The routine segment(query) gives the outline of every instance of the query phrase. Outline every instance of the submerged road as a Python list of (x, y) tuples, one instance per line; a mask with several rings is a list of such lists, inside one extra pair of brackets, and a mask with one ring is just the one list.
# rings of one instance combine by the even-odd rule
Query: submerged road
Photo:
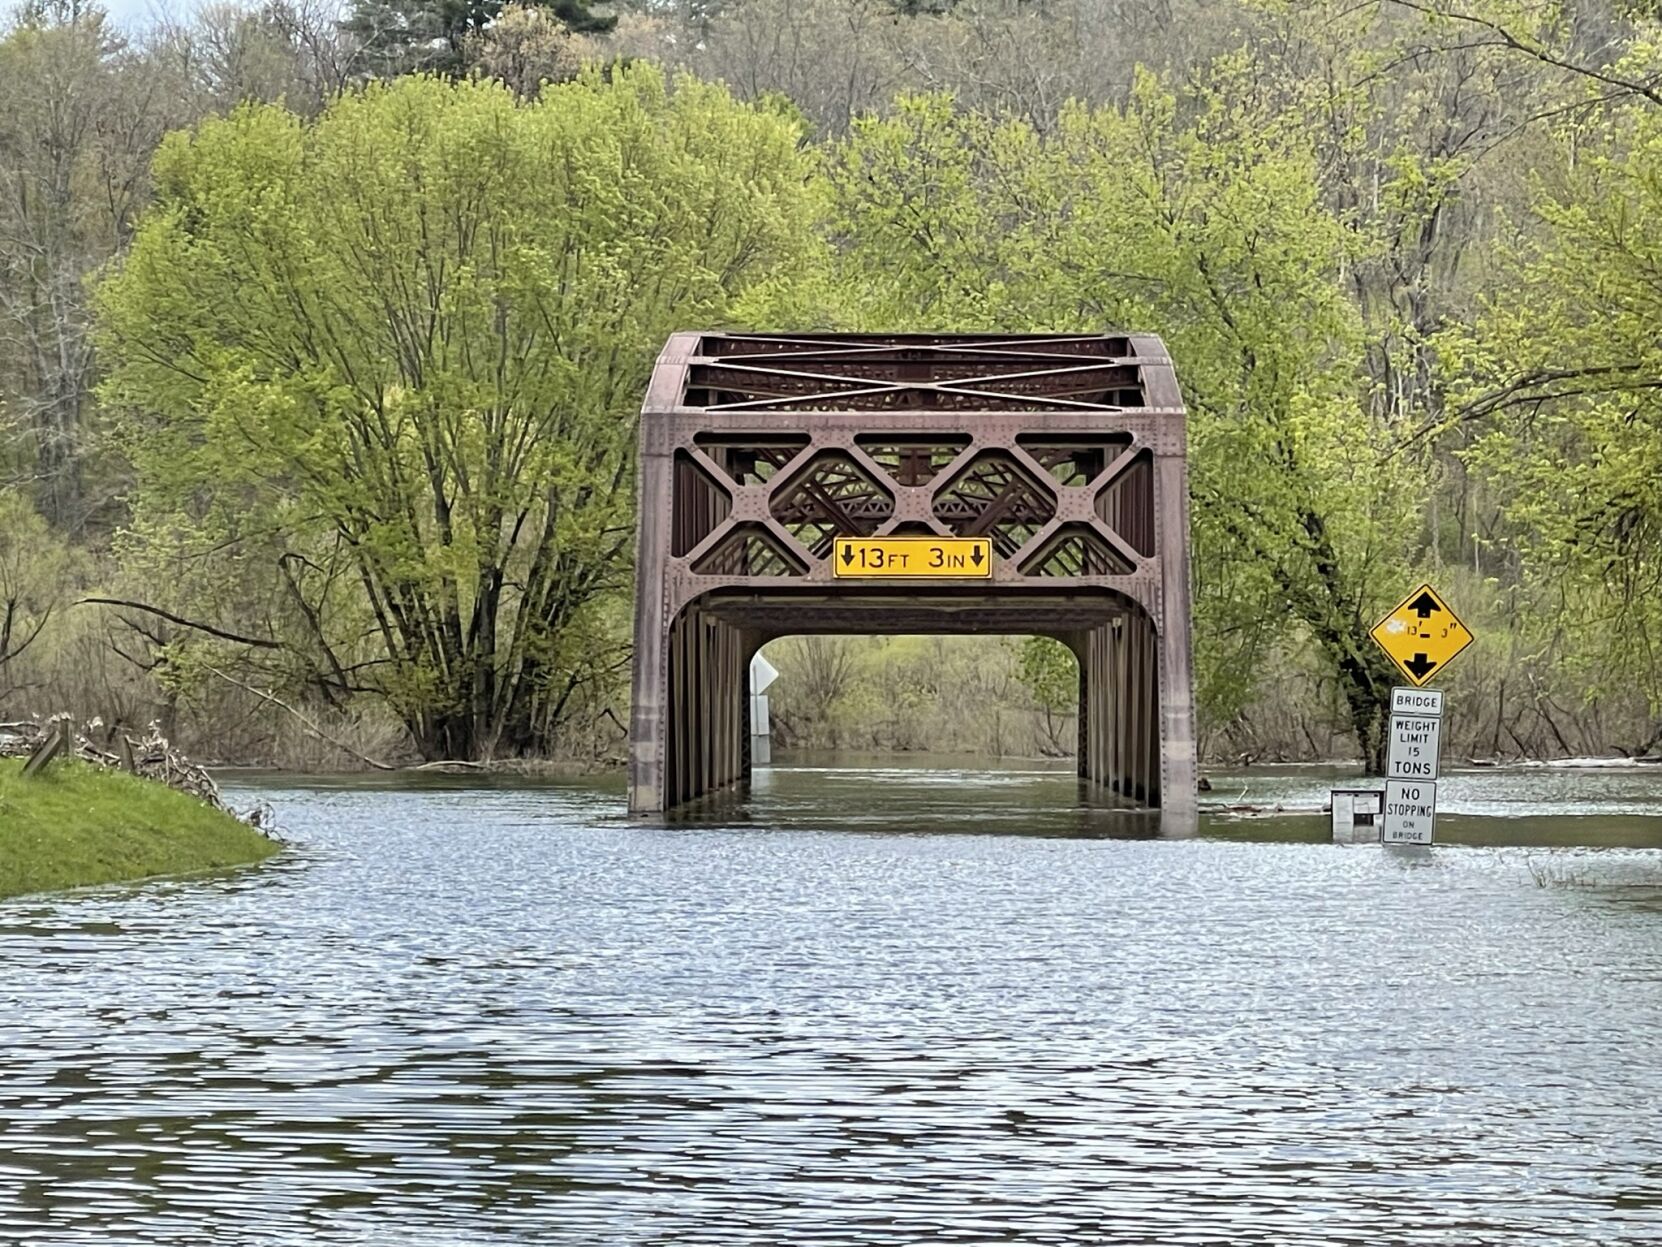
[[(1502, 842), (1404, 851), (1314, 844), (1320, 821), (1212, 821), (1201, 839), (1144, 840), (1137, 815), (1082, 811), (1067, 777), (992, 771), (923, 773), (775, 771), (746, 806), (673, 828), (627, 824), (619, 788), (271, 785), (235, 793), (272, 802), (297, 847), (272, 867), (231, 877), (0, 903), (0, 1241), (48, 1244), (1102, 1244), (1510, 1244), (1655, 1242), (1662, 1224), (1662, 851), (1662, 820), (1633, 817), (1656, 805), (1662, 777), (1471, 777), (1467, 808), (1581, 814), (1581, 820), (1449, 819), (1451, 837)], [(1256, 799), (1320, 791), (1321, 775), (1239, 778)], [(1609, 848), (1540, 848), (1552, 825)]]

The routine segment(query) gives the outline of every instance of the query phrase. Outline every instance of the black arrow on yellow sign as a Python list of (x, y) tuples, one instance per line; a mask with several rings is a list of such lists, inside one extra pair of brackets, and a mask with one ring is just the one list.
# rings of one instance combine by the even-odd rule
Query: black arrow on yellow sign
[(1426, 675), (1439, 664), (1435, 660), (1429, 660), (1423, 652), (1416, 652), (1412, 658), (1403, 664), (1414, 677), (1423, 681)]
[(1453, 609), (1429, 584), (1422, 584), (1409, 594), (1370, 630), (1370, 635), (1391, 660), (1416, 687), (1421, 687), (1435, 675), (1440, 676), (1451, 661), (1475, 639)]
[(854, 559), (853, 546), (845, 544), (842, 548), (842, 560), (845, 566), (851, 564)]

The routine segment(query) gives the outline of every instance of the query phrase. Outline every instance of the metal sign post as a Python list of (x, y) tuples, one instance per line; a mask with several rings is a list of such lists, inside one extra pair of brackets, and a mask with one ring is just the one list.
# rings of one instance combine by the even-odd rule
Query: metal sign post
[(1386, 774), (1386, 785), (1381, 840), (1385, 843), (1430, 845), (1434, 842), (1436, 791), (1440, 767), (1443, 696), (1440, 691), (1397, 687), (1393, 691)]
[(1439, 593), (1427, 582), (1408, 595), (1372, 629), (1370, 635), (1413, 686), (1393, 688), (1381, 840), (1385, 843), (1429, 845), (1433, 843), (1444, 700), (1441, 692), (1423, 688), (1476, 639)]

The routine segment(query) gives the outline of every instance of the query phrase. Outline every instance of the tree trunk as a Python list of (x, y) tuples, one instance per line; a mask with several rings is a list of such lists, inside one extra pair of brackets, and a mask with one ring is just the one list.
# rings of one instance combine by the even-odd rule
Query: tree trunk
[(1355, 683), (1347, 675), (1343, 683), (1352, 724), (1363, 759), (1365, 772), (1370, 775), (1384, 775), (1386, 761), (1390, 699), (1389, 686), (1381, 691), (1376, 685)]

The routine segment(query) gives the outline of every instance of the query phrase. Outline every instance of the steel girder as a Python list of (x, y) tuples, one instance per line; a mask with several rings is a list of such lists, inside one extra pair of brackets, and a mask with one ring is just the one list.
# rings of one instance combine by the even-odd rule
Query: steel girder
[[(1070, 645), (1081, 667), (1080, 776), (1128, 803), (1157, 807), (1177, 830), (1194, 820), (1195, 778), (1184, 406), (1160, 339), (1145, 335), (822, 335), (683, 333), (671, 337), (655, 367), (641, 416), (630, 801), (634, 812), (664, 811), (729, 786), (748, 775), (746, 672), (753, 653), (770, 638), (801, 633), (984, 632), (1051, 635)], [(856, 535), (986, 536), (996, 553), (989, 580), (871, 584), (833, 578), (829, 557), (835, 536)]]

